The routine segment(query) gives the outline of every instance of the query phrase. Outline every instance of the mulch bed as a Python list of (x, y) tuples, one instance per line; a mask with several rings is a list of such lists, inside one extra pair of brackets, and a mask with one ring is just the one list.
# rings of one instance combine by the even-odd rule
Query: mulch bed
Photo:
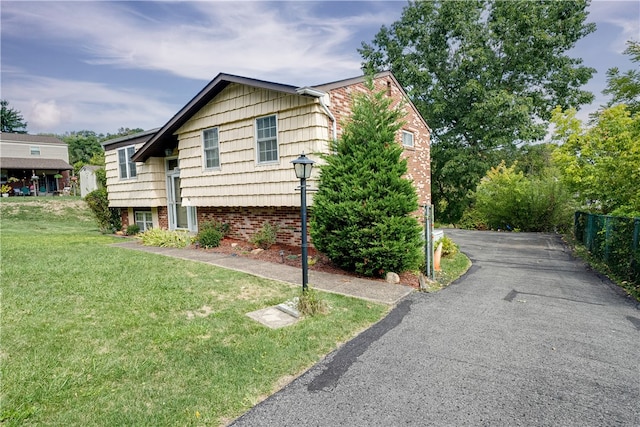
[[(301, 248), (293, 246), (279, 244), (275, 244), (268, 249), (260, 251), (252, 252), (257, 247), (248, 242), (230, 238), (224, 238), (221, 242), (220, 246), (212, 249), (201, 249), (213, 252), (231, 254), (244, 257), (301, 268)], [(316, 251), (315, 248), (309, 248), (308, 253), (310, 258), (309, 269), (311, 270), (343, 275), (384, 281), (384, 279), (366, 277), (345, 271), (336, 266), (324, 255)], [(419, 289), (419, 284), (417, 275), (410, 273), (402, 273), (400, 276), (400, 283), (414, 287)]]

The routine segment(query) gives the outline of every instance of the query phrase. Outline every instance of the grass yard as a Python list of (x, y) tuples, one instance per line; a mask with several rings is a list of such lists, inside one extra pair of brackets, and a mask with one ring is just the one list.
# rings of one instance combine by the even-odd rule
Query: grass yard
[(0, 424), (9, 426), (26, 425), (137, 425), (222, 425), (234, 419), (386, 313), (388, 307), (337, 295), (323, 294), (331, 308), (330, 314), (304, 319), (291, 327), (271, 330), (246, 317), (246, 313), (285, 301), (299, 294), (298, 288), (196, 262), (175, 259), (109, 246), (119, 239), (100, 234), (84, 203), (77, 198), (18, 198), (0, 199), (1, 311), (0, 346), (1, 379)]

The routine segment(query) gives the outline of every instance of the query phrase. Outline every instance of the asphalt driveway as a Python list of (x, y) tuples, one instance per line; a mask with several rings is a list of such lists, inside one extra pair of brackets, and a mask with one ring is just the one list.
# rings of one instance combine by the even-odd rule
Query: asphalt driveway
[(447, 232), (473, 261), (473, 267), (463, 278), (443, 291), (433, 294), (415, 293), (406, 298), (382, 321), (342, 347), (282, 390), (261, 403), (235, 422), (236, 426), (366, 426), (425, 425), (448, 426), (640, 426), (640, 311), (635, 304), (569, 254), (557, 235), (536, 233), (504, 233), (451, 230)]

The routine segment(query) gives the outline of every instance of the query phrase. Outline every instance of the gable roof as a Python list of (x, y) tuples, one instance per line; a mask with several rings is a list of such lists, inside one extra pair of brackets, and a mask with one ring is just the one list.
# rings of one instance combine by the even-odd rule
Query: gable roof
[[(143, 162), (153, 156), (162, 156), (165, 149), (177, 146), (177, 136), (173, 134), (195, 114), (230, 84), (233, 83), (295, 95), (302, 96), (318, 97), (327, 92), (334, 89), (365, 82), (366, 76), (361, 76), (309, 87), (300, 87), (254, 79), (230, 74), (220, 73), (210, 82), (161, 128), (105, 142), (103, 146), (106, 150), (136, 143), (144, 142), (143, 146), (131, 157), (134, 162)], [(389, 77), (399, 89), (409, 105), (416, 113), (427, 129), (431, 130), (402, 87), (390, 71), (386, 71), (375, 74), (374, 78)]]
[(270, 82), (223, 73), (220, 73), (161, 128), (132, 156), (132, 161), (141, 162), (154, 155), (161, 155), (164, 149), (177, 144), (177, 139), (174, 133), (188, 120), (231, 83), (236, 83), (295, 95), (297, 87), (288, 85)]
[(18, 133), (0, 132), (0, 141), (9, 142), (16, 142), (39, 143), (46, 143), (53, 144), (68, 145), (66, 143), (56, 137), (52, 136), (42, 135), (34, 135)]

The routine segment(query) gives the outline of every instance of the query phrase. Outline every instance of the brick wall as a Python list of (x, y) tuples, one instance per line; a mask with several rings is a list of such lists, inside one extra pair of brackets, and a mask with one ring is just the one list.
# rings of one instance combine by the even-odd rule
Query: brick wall
[(165, 206), (161, 206), (157, 207), (158, 215), (159, 228), (164, 229), (168, 229), (169, 225), (168, 218), (168, 208)]
[[(430, 138), (429, 130), (425, 125), (419, 114), (412, 105), (405, 103), (405, 113), (403, 129), (414, 134), (414, 147), (405, 147), (403, 157), (407, 159), (408, 167), (407, 178), (413, 181), (418, 197), (418, 202), (421, 207), (431, 202)], [(342, 124), (351, 114), (351, 107), (355, 93), (367, 93), (368, 90), (363, 82), (346, 86), (333, 89), (329, 92), (330, 98), (330, 109), (337, 120), (337, 135), (339, 139), (343, 129)], [(390, 77), (378, 77), (374, 82), (375, 91), (385, 91), (393, 100), (393, 107), (403, 100), (404, 95), (402, 91), (396, 84), (395, 80)], [(402, 136), (398, 131), (397, 141), (400, 145)]]
[(230, 225), (230, 237), (247, 241), (250, 240), (254, 233), (260, 230), (265, 223), (270, 223), (279, 227), (279, 231), (277, 237), (277, 242), (288, 245), (297, 246), (301, 246), (301, 238), (300, 227), (301, 223), (299, 207), (199, 207), (197, 210), (198, 224), (213, 220)]

